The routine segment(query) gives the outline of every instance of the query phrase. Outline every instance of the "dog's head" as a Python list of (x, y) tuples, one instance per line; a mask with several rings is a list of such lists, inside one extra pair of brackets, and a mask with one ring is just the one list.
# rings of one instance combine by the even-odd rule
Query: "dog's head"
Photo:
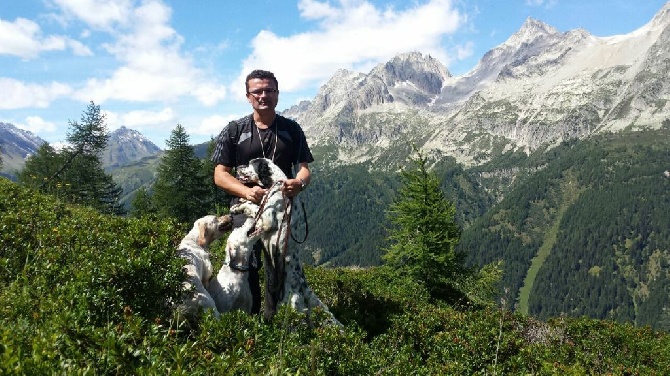
[(207, 247), (214, 241), (222, 236), (226, 232), (231, 230), (233, 225), (232, 216), (230, 215), (226, 215), (218, 217), (213, 215), (208, 215), (199, 219), (194, 223), (194, 227), (197, 227), (199, 232), (197, 243), (200, 247)]
[(251, 160), (248, 165), (238, 166), (236, 170), (238, 180), (245, 184), (257, 184), (264, 188), (270, 188), (275, 182), (286, 180), (286, 176), (281, 169), (270, 160), (266, 158), (257, 158)]

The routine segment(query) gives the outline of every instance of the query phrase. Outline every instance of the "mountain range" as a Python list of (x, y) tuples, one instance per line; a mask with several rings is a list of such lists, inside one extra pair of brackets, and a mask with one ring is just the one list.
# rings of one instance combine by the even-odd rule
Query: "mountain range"
[[(123, 126), (109, 133), (109, 139), (106, 147), (100, 157), (103, 165), (107, 170), (112, 170), (138, 161), (146, 157), (158, 155), (162, 150), (139, 132)], [(25, 163), (25, 159), (36, 152), (46, 141), (29, 131), (23, 130), (9, 123), (0, 123), (0, 150), (2, 155), (3, 165), (2, 174), (10, 178), (15, 177), (15, 173), (21, 169)]]
[(502, 44), (486, 53), (475, 68), (465, 75), (454, 77), (437, 59), (414, 52), (402, 54), (366, 74), (340, 70), (320, 90), (314, 99), (291, 108), (285, 113), (299, 121), (314, 145), (337, 145), (337, 161), (348, 163), (379, 158), (388, 150), (410, 142), (430, 153), (451, 156), (466, 165), (479, 165), (508, 150), (520, 150), (530, 152), (546, 145), (555, 145), (565, 140), (588, 137), (596, 133), (635, 129), (659, 128), (662, 122), (670, 117), (670, 82), (667, 73), (670, 69), (670, 3), (664, 6), (649, 23), (629, 34), (609, 37), (596, 37), (581, 29), (561, 33), (543, 22), (528, 18), (520, 29)]
[(25, 162), (25, 158), (35, 152), (44, 141), (40, 138), (31, 132), (20, 129), (11, 124), (0, 122), (0, 156), (2, 159), (2, 175), (11, 176), (12, 171), (19, 170), (22, 168)]
[[(468, 262), (474, 266), (502, 259), (505, 272), (502, 284), (520, 310), (538, 316), (587, 315), (670, 329), (670, 215), (670, 103), (670, 2), (645, 26), (627, 35), (596, 37), (582, 29), (563, 32), (530, 17), (508, 40), (485, 54), (474, 69), (462, 76), (454, 76), (434, 57), (417, 52), (403, 53), (365, 73), (338, 70), (313, 99), (288, 108), (282, 114), (301, 122), (316, 160), (313, 165), (314, 181), (303, 197), (306, 202), (309, 225), (308, 241), (298, 246), (303, 261), (319, 265), (377, 265), (381, 260), (386, 224), (385, 211), (399, 185), (396, 172), (405, 166), (415, 147), (429, 158), (448, 198), (455, 204), (463, 233), (459, 247), (468, 254)], [(151, 184), (161, 151), (136, 132), (123, 128), (113, 132), (103, 162), (127, 194), (126, 203), (137, 188)], [(39, 138), (10, 125), (0, 123), (0, 143), (5, 171), (40, 146)], [(201, 157), (204, 145), (195, 145)]]
[[(629, 34), (609, 37), (596, 37), (581, 29), (562, 32), (538, 20), (528, 18), (519, 30), (503, 43), (485, 54), (474, 69), (462, 76), (452, 76), (444, 65), (433, 57), (417, 52), (403, 53), (365, 73), (340, 70), (320, 89), (314, 99), (302, 102), (284, 111), (283, 115), (296, 119), (303, 127), (311, 145), (325, 145), (337, 148), (336, 162), (345, 164), (377, 159), (411, 143), (432, 155), (450, 156), (466, 166), (480, 165), (509, 150), (531, 151), (569, 139), (584, 138), (596, 133), (633, 129), (659, 128), (663, 121), (670, 118), (670, 81), (667, 74), (670, 68), (670, 2), (646, 25)], [(138, 132), (123, 127), (113, 132), (102, 162), (109, 167), (118, 167), (160, 151)], [(11, 124), (2, 124), (0, 146), (7, 161), (5, 168), (20, 165), (19, 160), (34, 151), (42, 140), (24, 130), (7, 134)], [(399, 162), (407, 156), (398, 154)]]

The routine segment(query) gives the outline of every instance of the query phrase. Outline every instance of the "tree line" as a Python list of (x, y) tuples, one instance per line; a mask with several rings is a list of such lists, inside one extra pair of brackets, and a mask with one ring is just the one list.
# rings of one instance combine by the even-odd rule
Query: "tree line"
[(185, 129), (178, 123), (167, 141), (168, 149), (161, 161), (154, 184), (148, 189), (139, 189), (128, 213), (120, 202), (122, 189), (104, 169), (100, 157), (107, 144), (109, 137), (105, 116), (98, 105), (91, 101), (82, 115), (80, 121), (70, 121), (66, 139), (68, 144), (58, 151), (48, 143), (42, 144), (34, 155), (27, 158), (25, 166), (18, 174), (18, 183), (58, 197), (68, 202), (92, 207), (103, 213), (138, 217), (151, 215), (162, 218), (172, 218), (181, 223), (189, 223), (206, 214), (221, 211), (225, 195), (215, 188), (212, 179), (213, 164), (206, 159), (202, 160), (196, 156)]

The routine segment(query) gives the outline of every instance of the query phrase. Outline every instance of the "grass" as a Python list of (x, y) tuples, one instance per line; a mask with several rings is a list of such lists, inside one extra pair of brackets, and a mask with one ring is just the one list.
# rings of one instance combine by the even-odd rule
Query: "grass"
[(547, 258), (550, 254), (558, 238), (558, 233), (563, 216), (567, 210), (578, 198), (582, 190), (577, 187), (577, 180), (573, 178), (568, 177), (567, 182), (563, 184), (563, 199), (562, 203), (559, 207), (557, 214), (552, 224), (545, 233), (543, 242), (537, 252), (536, 256), (531, 260), (531, 264), (523, 281), (523, 285), (519, 291), (518, 306), (518, 311), (523, 314), (529, 314), (529, 298), (538, 273)]

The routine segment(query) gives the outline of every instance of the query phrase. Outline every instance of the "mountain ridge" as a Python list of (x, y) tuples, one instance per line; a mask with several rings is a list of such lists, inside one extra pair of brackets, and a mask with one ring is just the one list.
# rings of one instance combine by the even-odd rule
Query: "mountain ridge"
[[(313, 100), (288, 109), (283, 113), (301, 122), (311, 144), (337, 149), (339, 163), (355, 163), (378, 160), (402, 144), (413, 143), (426, 153), (453, 157), (468, 166), (483, 164), (506, 150), (521, 150), (527, 153), (542, 147), (555, 145), (565, 140), (586, 138), (595, 133), (633, 129), (658, 128), (670, 114), (670, 81), (664, 73), (670, 70), (667, 60), (670, 55), (669, 4), (665, 5), (651, 21), (629, 34), (599, 38), (582, 29), (560, 32), (541, 21), (528, 18), (519, 30), (502, 43), (485, 54), (474, 69), (462, 76), (453, 76), (440, 64), (430, 64), (435, 59), (417, 52), (400, 54), (388, 62), (375, 67), (367, 74), (339, 70), (319, 91)], [(431, 77), (433, 86), (418, 85), (407, 77)]]
[[(106, 147), (100, 155), (100, 159), (104, 168), (108, 170), (116, 168), (142, 160), (143, 158), (159, 154), (162, 150), (139, 132), (122, 126), (109, 133), (109, 139)], [(21, 129), (10, 123), (0, 123), (0, 151), (2, 155), (3, 164), (2, 174), (10, 178), (15, 178), (15, 172), (21, 170), (25, 163), (25, 159), (36, 152), (46, 141), (40, 137), (29, 131)]]
[(111, 132), (110, 132), (107, 146), (101, 155), (101, 160), (106, 169), (111, 169), (120, 167), (140, 160), (146, 157), (154, 155), (162, 151), (160, 148), (139, 132), (123, 126)]
[[(392, 151), (411, 143), (428, 154), (453, 157), (467, 166), (482, 164), (507, 150), (521, 150), (527, 153), (547, 145), (555, 145), (564, 140), (589, 137), (593, 133), (626, 129), (658, 128), (670, 114), (670, 81), (665, 73), (670, 70), (670, 2), (666, 4), (648, 23), (628, 34), (597, 38), (582, 28), (563, 32), (539, 20), (528, 17), (520, 28), (501, 44), (486, 52), (474, 68), (462, 76), (453, 76), (443, 64), (433, 57), (417, 51), (402, 53), (364, 73), (340, 69), (319, 90), (314, 98), (286, 109), (281, 113), (301, 123), (311, 145), (336, 149), (337, 164), (383, 160), (385, 155), (394, 155), (396, 160), (380, 164), (389, 166), (407, 157)], [(138, 145), (136, 150), (125, 150), (114, 144), (117, 154), (106, 151), (104, 165), (116, 167), (160, 150), (150, 145)]]

